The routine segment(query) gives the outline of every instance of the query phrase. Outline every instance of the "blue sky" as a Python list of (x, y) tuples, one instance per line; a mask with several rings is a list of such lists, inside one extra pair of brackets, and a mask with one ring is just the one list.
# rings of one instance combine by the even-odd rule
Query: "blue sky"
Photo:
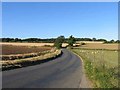
[(5, 3), (5, 1), (2, 5), (2, 31), (2, 37), (23, 38), (52, 38), (57, 37), (61, 35), (65, 35), (63, 36), (68, 37), (71, 35), (75, 36), (73, 37), (78, 37), (82, 38), (86, 37), (91, 38), (95, 37), (96, 38), (104, 38), (109, 40), (112, 39), (118, 39), (118, 4), (117, 2), (105, 3), (106, 2), (101, 3), (89, 2), (90, 3), (86, 2), (72, 3), (74, 2), (66, 3), (55, 3), (51, 2), (47, 3), (38, 2), (40, 3), (27, 2)]

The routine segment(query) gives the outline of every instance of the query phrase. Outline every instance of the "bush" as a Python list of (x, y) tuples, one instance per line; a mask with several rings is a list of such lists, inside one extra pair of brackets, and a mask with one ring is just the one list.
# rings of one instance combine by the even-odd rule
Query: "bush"
[(62, 47), (62, 43), (57, 43), (57, 42), (53, 45), (58, 49), (60, 49)]
[(86, 43), (81, 43), (81, 45), (86, 45)]
[(55, 41), (54, 46), (59, 49), (62, 47), (62, 43), (64, 42), (65, 38), (64, 36), (59, 36)]
[(68, 42), (69, 46), (73, 46), (73, 45), (75, 42), (75, 38), (71, 35), (68, 40)]

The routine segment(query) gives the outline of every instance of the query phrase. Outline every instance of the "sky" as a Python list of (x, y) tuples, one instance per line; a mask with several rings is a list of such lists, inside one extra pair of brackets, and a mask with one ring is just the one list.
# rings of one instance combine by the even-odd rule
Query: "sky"
[(41, 2), (6, 2), (2, 3), (2, 37), (19, 38), (55, 38), (61, 35), (65, 35), (63, 36), (68, 37), (73, 34), (74, 37), (83, 38), (103, 38), (109, 40), (113, 39), (116, 40), (118, 39), (118, 3), (116, 2), (90, 2), (60, 2), (45, 2), (47, 3)]

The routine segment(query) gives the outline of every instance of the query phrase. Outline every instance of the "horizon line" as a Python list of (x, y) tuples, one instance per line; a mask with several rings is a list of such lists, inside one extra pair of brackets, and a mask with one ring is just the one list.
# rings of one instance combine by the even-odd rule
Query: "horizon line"
[[(25, 37), (25, 38), (20, 38), (20, 37), (0, 37), (0, 40), (1, 38), (13, 38), (13, 39), (18, 38), (18, 39), (29, 39), (29, 38), (36, 38), (36, 39), (56, 39), (57, 37), (49, 37), (49, 38), (40, 38), (40, 37)], [(106, 38), (96, 38), (96, 37), (92, 37), (92, 38), (89, 37), (76, 37), (72, 35), (74, 38), (81, 38), (82, 39), (82, 38), (85, 39), (86, 38), (92, 39), (95, 38), (97, 41), (98, 39), (104, 39), (108, 41), (108, 40), (120, 40), (120, 39), (106, 39)], [(66, 37), (64, 35), (60, 35), (60, 36), (64, 36), (66, 40), (67, 38), (69, 38), (69, 37)], [(59, 37), (59, 36), (58, 37)]]

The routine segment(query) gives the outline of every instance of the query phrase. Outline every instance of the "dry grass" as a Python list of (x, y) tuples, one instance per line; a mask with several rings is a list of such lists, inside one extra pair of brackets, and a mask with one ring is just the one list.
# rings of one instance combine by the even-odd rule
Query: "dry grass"
[(52, 46), (55, 44), (53, 43), (24, 43), (12, 42), (0, 42), (0, 44), (10, 45), (23, 46), (43, 46), (47, 45)]
[(93, 49), (105, 49), (116, 50), (120, 49), (118, 48), (118, 44), (108, 44), (96, 43), (86, 43), (86, 45), (83, 45), (76, 48), (80, 48)]
[(104, 43), (104, 41), (76, 41), (76, 43)]
[(29, 64), (32, 65), (36, 63), (45, 62), (50, 59), (53, 58), (57, 57), (57, 56), (61, 55), (61, 50), (59, 50), (55, 48), (51, 47), (54, 44), (52, 43), (2, 43), (0, 44), (1, 46), (2, 54), (1, 53), (0, 58), (4, 59), (0, 61), (0, 64), (2, 64), (2, 69), (6, 69), (5, 70), (9, 68), (12, 68), (17, 66), (18, 67), (23, 67), (25, 64), (25, 66), (29, 66)]
[(19, 54), (5, 55), (0, 55), (0, 58), (2, 58), (2, 60), (9, 60), (22, 59), (27, 58), (34, 57), (38, 56), (43, 55), (50, 52), (50, 50), (46, 51), (45, 51), (34, 53), (29, 53), (23, 54)]
[(22, 67), (22, 64), (25, 63), (30, 63), (39, 61), (48, 59), (53, 58), (61, 54), (61, 50), (56, 49), (52, 49), (50, 52), (43, 55), (38, 56), (30, 58), (22, 59), (8, 60), (6, 60), (0, 61), (0, 65), (1, 63), (3, 68), (7, 68), (17, 66)]
[(2, 60), (10, 60), (19, 59), (32, 57), (39, 56), (43, 54), (45, 54), (51, 50), (52, 48), (51, 47), (47, 47), (33, 46), (24, 46), (10, 45), (2, 44), (2, 52), (0, 56), (1, 59), (2, 57)]
[(16, 54), (20, 54), (33, 53), (41, 52), (49, 50), (51, 50), (51, 47), (47, 47), (33, 46), (23, 46), (17, 45), (19, 46), (15, 45), (10, 45), (2, 44), (2, 55), (7, 55)]
[[(54, 43), (24, 43), (12, 42), (0, 42), (0, 46), (1, 45), (5, 44), (3, 45), (9, 45), (22, 46), (52, 46), (50, 47), (54, 46)], [(62, 46), (64, 47), (68, 45), (67, 43), (63, 43)]]

